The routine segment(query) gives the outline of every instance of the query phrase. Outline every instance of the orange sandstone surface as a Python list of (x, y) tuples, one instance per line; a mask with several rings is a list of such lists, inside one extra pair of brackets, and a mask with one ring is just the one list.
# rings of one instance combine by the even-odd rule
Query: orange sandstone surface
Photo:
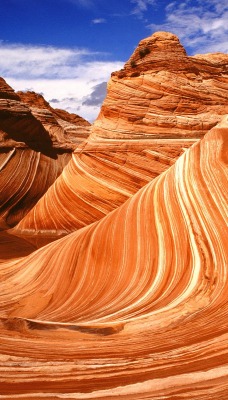
[(42, 95), (30, 91), (24, 92), (17, 92), (17, 93), (22, 101), (27, 105), (28, 105), (32, 113), (43, 125), (48, 132), (55, 148), (55, 142), (57, 143), (58, 147), (63, 146), (67, 149), (68, 148), (74, 150), (77, 145), (85, 140), (88, 136), (90, 132), (90, 123), (83, 118), (75, 114), (71, 114), (64, 110), (52, 108), (48, 102), (44, 99)]
[[(122, 70), (112, 74), (106, 98), (97, 119), (91, 128), (90, 136), (76, 145), (71, 159), (44, 195), (14, 228), (0, 233), (0, 399), (105, 399), (136, 400), (228, 400), (228, 248), (227, 244), (228, 200), (228, 87), (227, 70), (228, 56), (220, 53), (188, 57), (176, 36), (166, 32), (159, 32), (142, 41)], [(65, 114), (48, 107), (44, 99), (33, 93), (17, 94), (2, 81), (2, 98), (12, 102), (10, 108), (21, 107), (24, 122), (29, 121), (32, 136), (35, 131), (35, 124), (41, 125), (53, 140), (53, 148), (63, 139), (59, 130), (54, 129), (48, 113), (57, 121), (74, 122), (63, 118)], [(43, 156), (42, 152), (31, 148), (21, 149)], [(5, 194), (5, 207), (11, 200)]]

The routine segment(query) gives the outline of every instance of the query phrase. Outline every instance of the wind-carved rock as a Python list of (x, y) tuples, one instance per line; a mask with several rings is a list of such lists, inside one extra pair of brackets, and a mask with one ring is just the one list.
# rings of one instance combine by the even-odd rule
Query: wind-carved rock
[(48, 132), (50, 136), (54, 146), (72, 150), (72, 151), (77, 147), (79, 143), (83, 142), (88, 136), (90, 132), (90, 123), (83, 118), (75, 114), (68, 113), (67, 111), (53, 108), (50, 105), (43, 97), (43, 96), (34, 92), (26, 91), (28, 92), (17, 92), (20, 98), (25, 104), (29, 106), (30, 110), (37, 120), (39, 120)]

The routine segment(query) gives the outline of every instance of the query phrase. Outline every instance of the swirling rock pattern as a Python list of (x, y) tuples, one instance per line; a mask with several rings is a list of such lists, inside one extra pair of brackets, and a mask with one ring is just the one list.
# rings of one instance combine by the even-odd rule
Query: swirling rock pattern
[(37, 202), (41, 196), (45, 193), (50, 186), (58, 177), (70, 159), (70, 153), (56, 154), (55, 158), (49, 157), (44, 154), (28, 149), (0, 149), (0, 185), (1, 189), (0, 204), (0, 230), (7, 229), (16, 225)]
[(1, 190), (0, 205), (0, 230), (9, 228), (17, 224), (37, 202), (61, 173), (64, 167), (70, 159), (72, 150), (88, 136), (89, 130), (89, 123), (79, 117), (58, 110), (55, 112), (43, 98), (43, 97), (34, 93), (20, 93), (16, 94), (10, 86), (1, 78), (0, 83), (0, 183)]
[(175, 164), (141, 189), (121, 206), (99, 221), (42, 248), (25, 257), (2, 262), (0, 271), (1, 317), (1, 392), (5, 399), (43, 399), (98, 399), (227, 399), (228, 389), (227, 319), (228, 261), (227, 235), (228, 195), (227, 185), (228, 171), (228, 118), (211, 130), (200, 142), (196, 143), (179, 158)]

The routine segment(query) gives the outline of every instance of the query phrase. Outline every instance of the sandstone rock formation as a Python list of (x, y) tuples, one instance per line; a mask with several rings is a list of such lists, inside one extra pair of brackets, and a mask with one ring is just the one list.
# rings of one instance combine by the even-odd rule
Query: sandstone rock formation
[[(15, 212), (29, 207), (34, 196), (51, 176), (54, 182), (31, 210), (26, 214), (14, 228), (0, 233), (0, 399), (67, 399), (170, 400), (227, 400), (228, 392), (228, 303), (227, 299), (228, 275), (227, 219), (228, 215), (228, 146), (227, 55), (211, 54), (188, 57), (176, 36), (162, 31), (142, 41), (122, 70), (112, 75), (107, 96), (97, 120), (91, 129), (90, 137), (77, 145), (69, 162), (55, 181), (54, 173), (57, 161), (64, 164), (65, 150), (71, 148), (71, 138), (64, 144), (64, 124), (74, 123), (64, 112), (53, 110), (42, 97), (33, 93), (17, 94), (1, 80), (2, 105), (6, 101), (2, 120), (11, 132), (2, 131), (3, 138), (20, 144), (21, 150), (12, 146), (2, 151), (0, 161), (4, 174), (2, 228), (15, 225)], [(32, 147), (35, 132), (41, 132), (41, 145), (47, 136), (51, 142), (50, 148), (58, 153), (57, 159), (46, 153)], [(30, 156), (24, 180), (20, 181), (23, 152)], [(28, 143), (19, 143), (23, 125)], [(37, 163), (40, 173), (29, 187)], [(9, 192), (14, 188), (12, 200), (5, 193)], [(21, 196), (26, 189), (30, 197)], [(38, 163), (37, 156), (46, 162)]]
[[(1, 78), (0, 81), (0, 184), (1, 188), (0, 207), (0, 229), (6, 229), (16, 224), (36, 203), (60, 174), (70, 159), (72, 150), (88, 136), (89, 130), (89, 125), (86, 121), (68, 113), (57, 110), (56, 115), (42, 97), (34, 93), (16, 94), (10, 86)], [(29, 98), (32, 102), (33, 106), (30, 107)], [(26, 100), (24, 103), (21, 98)]]
[(227, 237), (228, 117), (224, 121), (183, 154), (173, 166), (145, 186), (120, 207), (99, 221), (42, 248), (24, 258), (1, 263), (0, 287), (1, 291), (1, 336), (0, 347), (2, 365), (0, 379), (1, 392), (5, 399), (25, 398), (114, 399), (217, 399), (226, 400), (228, 391), (227, 368), (228, 355), (227, 350), (228, 331), (227, 320), (228, 258)]
[(113, 73), (108, 86), (108, 92), (99, 116), (92, 127), (90, 138), (77, 148), (70, 163), (64, 172), (37, 205), (16, 228), (17, 233), (47, 231), (61, 233), (73, 231), (99, 219), (131, 197), (141, 187), (172, 165), (184, 150), (204, 135), (206, 131), (218, 123), (224, 115), (228, 113), (228, 78), (227, 73), (228, 55), (220, 54), (189, 57), (175, 35), (165, 32), (159, 32), (146, 39), (142, 40), (123, 70)]

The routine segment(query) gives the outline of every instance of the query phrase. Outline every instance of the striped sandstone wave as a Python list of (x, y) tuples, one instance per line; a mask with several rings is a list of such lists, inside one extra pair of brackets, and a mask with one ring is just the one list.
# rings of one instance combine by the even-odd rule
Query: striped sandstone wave
[(56, 154), (55, 158), (49, 157), (39, 152), (28, 149), (19, 149), (13, 148), (11, 149), (0, 149), (0, 185), (1, 189), (0, 206), (0, 230), (9, 228), (17, 224), (25, 215), (37, 202), (58, 177), (61, 173), (63, 169), (70, 159), (70, 153)]
[(228, 390), (227, 317), (228, 310), (227, 293), (228, 288), (227, 207), (228, 194), (227, 187), (228, 121), (226, 116), (224, 121), (183, 154), (173, 166), (142, 188), (121, 206), (102, 219), (30, 254), (17, 260), (2, 262), (1, 267), (1, 337), (0, 346), (2, 363), (0, 380), (2, 393), (5, 399), (22, 398), (117, 399), (227, 399)]

